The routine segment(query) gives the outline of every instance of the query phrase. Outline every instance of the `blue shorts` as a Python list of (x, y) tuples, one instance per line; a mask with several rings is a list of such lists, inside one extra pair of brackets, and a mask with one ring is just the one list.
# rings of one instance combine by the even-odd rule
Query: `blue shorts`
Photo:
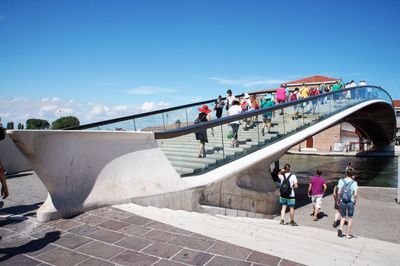
[(295, 198), (286, 198), (280, 197), (279, 200), (280, 204), (283, 205), (291, 206), (295, 206)]
[(340, 205), (340, 213), (342, 217), (346, 217), (346, 213), (347, 215), (347, 217), (351, 218), (353, 216), (354, 212), (354, 202), (346, 203), (341, 202)]

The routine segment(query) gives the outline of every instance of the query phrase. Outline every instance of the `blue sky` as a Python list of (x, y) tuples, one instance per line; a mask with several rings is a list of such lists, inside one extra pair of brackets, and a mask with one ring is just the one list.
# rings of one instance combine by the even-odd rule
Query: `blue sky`
[(36, 0), (0, 0), (0, 116), (4, 124), (8, 121), (24, 122), (29, 118), (43, 118), (52, 121), (63, 115), (75, 115), (84, 123), (160, 108), (214, 98), (230, 88), (236, 93), (277, 87), (279, 83), (318, 74), (333, 77), (341, 77), (344, 81), (365, 79), (367, 83), (382, 86), (396, 99), (400, 99), (400, 9), (400, 1), (308, 1), (304, 0), (282, 1), (247, 1), (229, 0), (198, 1), (106, 0)]

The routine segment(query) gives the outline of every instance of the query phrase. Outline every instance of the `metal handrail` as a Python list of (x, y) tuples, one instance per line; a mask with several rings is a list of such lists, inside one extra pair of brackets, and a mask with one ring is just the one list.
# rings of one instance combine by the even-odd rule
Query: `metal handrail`
[(345, 88), (338, 91), (333, 91), (312, 96), (294, 101), (287, 102), (275, 105), (271, 107), (243, 112), (239, 114), (220, 118), (216, 119), (206, 122), (192, 125), (175, 129), (168, 130), (154, 133), (156, 139), (164, 139), (177, 137), (199, 131), (199, 129), (206, 129), (229, 123), (234, 121), (241, 120), (255, 116), (260, 115), (266, 112), (269, 112), (285, 108), (318, 99), (331, 95), (344, 92), (350, 90), (355, 90), (361, 88), (372, 88), (379, 89), (386, 93), (393, 103), (391, 96), (387, 92), (387, 91), (377, 86), (368, 86), (360, 86), (349, 88)]
[[(110, 119), (92, 123), (82, 125), (63, 129), (64, 130), (80, 130), (92, 128), (124, 121), (129, 120), (136, 119), (153, 115), (161, 114), (162, 113), (169, 112), (181, 109), (183, 109), (200, 105), (213, 103), (218, 99), (210, 99), (212, 100), (208, 100), (194, 103), (188, 104), (172, 107), (141, 113), (122, 117)], [(268, 93), (275, 91), (276, 90), (261, 90), (263, 91), (251, 92), (248, 94), (251, 95), (256, 94), (256, 95)], [(235, 95), (236, 98), (243, 96), (243, 94), (239, 94), (241, 95)], [(226, 100), (226, 97), (223, 97), (224, 100)]]

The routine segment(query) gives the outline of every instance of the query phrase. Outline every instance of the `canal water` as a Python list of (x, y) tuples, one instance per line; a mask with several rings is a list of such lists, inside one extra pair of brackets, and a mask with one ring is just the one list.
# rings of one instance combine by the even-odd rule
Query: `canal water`
[(314, 175), (316, 170), (319, 169), (323, 171), (323, 176), (326, 180), (329, 183), (343, 177), (347, 165), (350, 161), (356, 173), (356, 179), (359, 185), (363, 186), (382, 187), (397, 187), (398, 161), (397, 157), (353, 157), (331, 156), (303, 155), (293, 154), (286, 154), (279, 160), (281, 169), (285, 163), (289, 163), (291, 165), (292, 171), (298, 178), (300, 183), (307, 184), (310, 176)]

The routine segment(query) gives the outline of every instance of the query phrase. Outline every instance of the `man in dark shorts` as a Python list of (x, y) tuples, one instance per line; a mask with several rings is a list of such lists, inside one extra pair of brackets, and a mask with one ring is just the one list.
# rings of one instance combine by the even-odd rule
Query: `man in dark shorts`
[[(339, 180), (338, 189), (338, 196), (340, 208), (340, 213), (342, 217), (340, 223), (340, 228), (338, 231), (338, 236), (343, 238), (343, 227), (347, 216), (348, 219), (348, 226), (346, 235), (346, 239), (352, 238), (351, 232), (352, 226), (352, 220), (354, 213), (354, 209), (357, 201), (358, 195), (357, 191), (358, 189), (358, 185), (354, 178), (354, 171), (350, 168), (346, 173), (346, 178)], [(351, 195), (349, 202), (344, 202), (344, 197), (346, 193), (346, 187), (348, 187), (350, 191)]]

